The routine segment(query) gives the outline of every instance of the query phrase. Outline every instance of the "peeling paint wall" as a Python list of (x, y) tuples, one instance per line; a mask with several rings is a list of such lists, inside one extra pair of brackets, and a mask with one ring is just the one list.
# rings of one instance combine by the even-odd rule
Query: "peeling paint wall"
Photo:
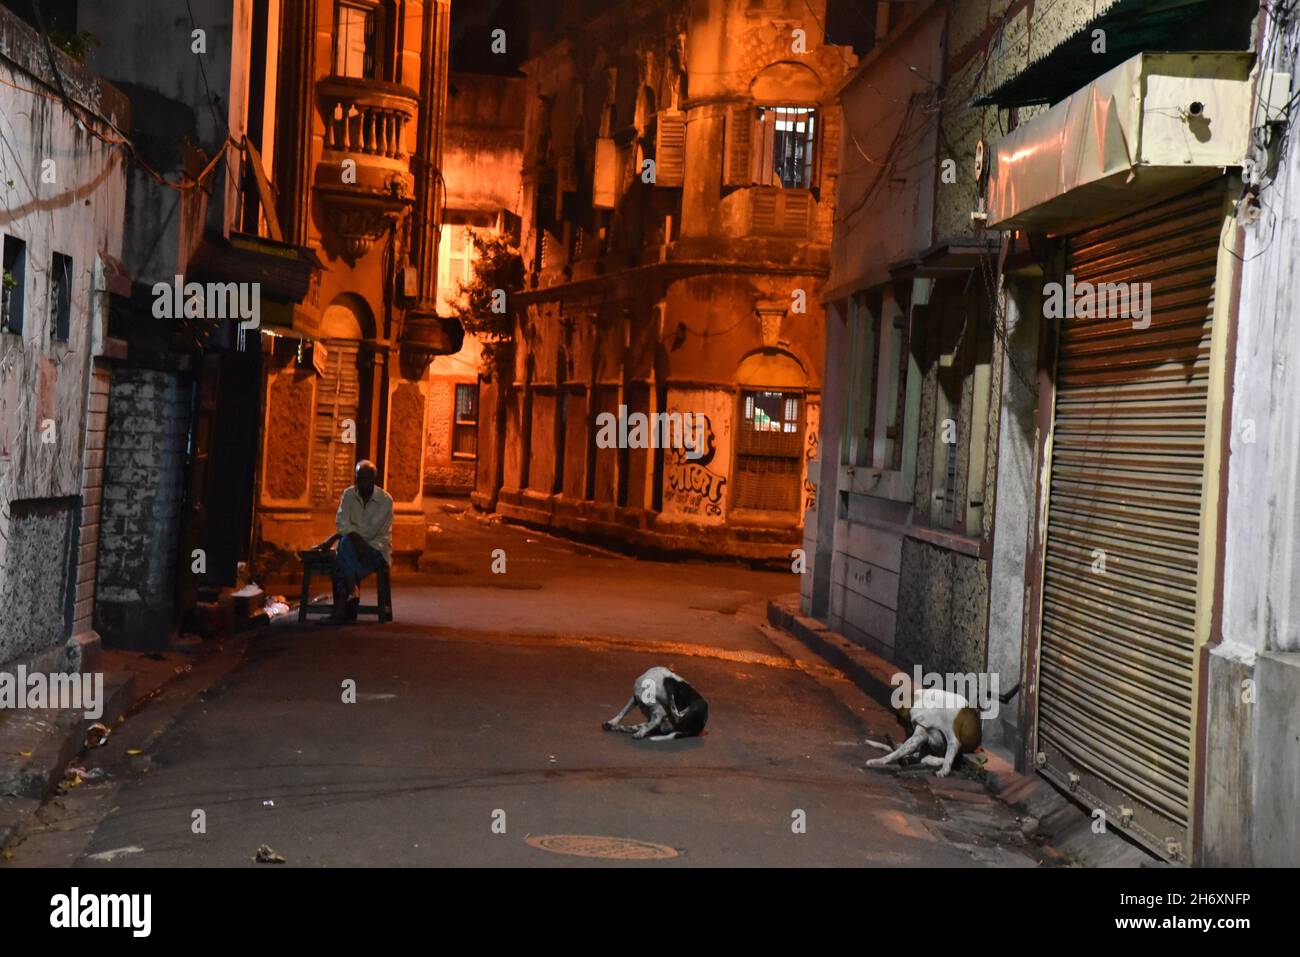
[[(21, 331), (0, 331), (0, 609), (0, 662), (54, 646), (70, 635), (77, 588), (76, 547), (86, 452), (84, 448), (93, 356), (102, 348), (106, 313), (101, 254), (120, 256), (126, 176), (123, 152), (105, 141), (115, 135), (102, 117), (105, 113), (116, 124), (128, 124), (129, 111), (121, 94), (61, 52), (55, 56), (69, 95), (81, 105), (76, 116), (55, 96), (37, 93), (55, 86), (48, 56), (36, 33), (0, 7), (0, 215), (0, 234), (26, 243)], [(69, 285), (67, 339), (58, 339), (52, 285), (65, 277)], [(55, 253), (68, 257), (68, 272), (56, 277)]]
[(174, 624), (175, 582), (178, 567), (188, 568), (188, 556), (177, 555), (181, 522), (183, 469), (193, 390), (187, 378), (176, 373), (120, 367), (115, 370), (109, 404), (96, 610), (96, 628), (117, 646), (153, 651), (166, 646)]
[(920, 663), (927, 672), (950, 673), (984, 672), (986, 668), (987, 652), (988, 567), (984, 560), (909, 538), (903, 538), (898, 599), (898, 629), (896, 635), (896, 662), (906, 667)]
[[(1300, 421), (1300, 294), (1294, 265), (1300, 236), (1296, 189), (1300, 181), (1300, 156), (1294, 119), (1272, 157), (1256, 154), (1265, 205), (1257, 221), (1243, 224), (1240, 304), (1237, 313), (1223, 547), (1222, 632), (1209, 652), (1204, 862), (1211, 865), (1274, 866), (1300, 864), (1300, 828), (1295, 811), (1300, 795), (1300, 745), (1295, 732), (1300, 711), (1300, 460), (1297, 455), (1296, 423)], [(1271, 54), (1258, 70), (1256, 96), (1268, 96), (1274, 70), (1288, 78), (1294, 93), (1300, 80), (1300, 30), (1293, 21), (1284, 34), (1270, 19), (1260, 46)]]

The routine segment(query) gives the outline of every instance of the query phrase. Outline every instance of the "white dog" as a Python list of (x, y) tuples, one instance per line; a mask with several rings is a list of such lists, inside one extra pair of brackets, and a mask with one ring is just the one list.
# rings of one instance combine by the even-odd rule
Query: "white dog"
[[(638, 739), (648, 737), (655, 741), (700, 735), (703, 731), (708, 715), (708, 704), (701, 695), (682, 678), (664, 667), (653, 667), (635, 680), (632, 696), (624, 707), (612, 718), (602, 724), (604, 730), (631, 733)], [(648, 720), (638, 725), (619, 725), (620, 721), (638, 704)], [(661, 733), (650, 736), (655, 730)]]
[[(961, 695), (943, 690), (926, 688), (913, 692), (912, 707), (898, 707), (897, 714), (904, 727), (911, 730), (910, 737), (899, 747), (883, 757), (867, 760), (868, 767), (880, 767), (896, 763), (926, 747), (933, 753), (922, 756), (919, 763), (929, 767), (938, 767), (938, 776), (945, 777), (950, 773), (958, 753), (970, 753), (978, 749), (982, 739), (980, 714)], [(868, 745), (890, 752), (890, 745), (868, 740)]]

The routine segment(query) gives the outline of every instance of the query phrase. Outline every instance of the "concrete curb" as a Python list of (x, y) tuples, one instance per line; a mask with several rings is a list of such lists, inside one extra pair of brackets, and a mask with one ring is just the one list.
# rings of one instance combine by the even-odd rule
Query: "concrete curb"
[[(1068, 799), (1043, 778), (1021, 774), (1006, 760), (986, 750), (985, 781), (988, 792), (1019, 814), (1026, 836), (1036, 835), (1074, 860), (1088, 867), (1144, 867), (1169, 865), (1110, 830), (1096, 835), (1087, 809)], [(768, 623), (802, 642), (844, 675), (864, 693), (886, 708), (892, 708), (890, 697), (894, 689), (891, 679), (901, 669), (844, 637), (817, 620), (801, 614), (798, 594), (771, 599), (767, 606)]]

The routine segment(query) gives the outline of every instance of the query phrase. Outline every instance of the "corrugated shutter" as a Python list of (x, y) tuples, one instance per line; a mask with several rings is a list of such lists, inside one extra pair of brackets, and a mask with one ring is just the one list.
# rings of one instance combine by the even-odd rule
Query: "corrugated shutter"
[(1223, 181), (1069, 238), (1069, 269), (1076, 283), (1151, 283), (1149, 328), (1137, 329), (1132, 318), (1062, 318), (1058, 352), (1039, 660), (1038, 761), (1044, 773), (1106, 813), (1108, 823), (1167, 853), (1171, 840), (1186, 850), (1191, 811), (1198, 562), (1210, 372), (1211, 328), (1223, 211)]
[(344, 442), (344, 421), (351, 419), (354, 425), (352, 437), (356, 437), (359, 404), (358, 343), (354, 340), (332, 340), (326, 340), (326, 368), (316, 389), (315, 438), (312, 462), (312, 499), (318, 505), (337, 504), (342, 492), (353, 482), (353, 470), (357, 457), (357, 444)]

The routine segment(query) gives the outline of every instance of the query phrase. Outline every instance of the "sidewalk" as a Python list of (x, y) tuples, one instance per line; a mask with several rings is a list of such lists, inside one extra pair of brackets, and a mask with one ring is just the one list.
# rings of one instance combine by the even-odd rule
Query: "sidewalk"
[[(97, 747), (88, 746), (87, 733), (97, 722), (109, 728), (108, 742), (128, 716), (161, 693), (170, 683), (192, 672), (194, 665), (222, 647), (219, 642), (200, 646), (198, 656), (175, 651), (151, 655), (133, 651), (102, 650), (97, 639), (83, 644), (80, 672), (104, 674), (102, 715), (88, 719), (82, 711), (71, 709), (17, 709), (0, 711), (0, 854), (34, 818), (41, 805), (60, 792), (70, 767), (94, 768)], [(32, 666), (44, 673), (60, 671), (34, 662)]]
[[(1019, 814), (1026, 833), (1044, 841), (1079, 864), (1090, 867), (1168, 866), (1157, 858), (1112, 831), (1094, 834), (1088, 809), (1071, 801), (1041, 777), (1020, 774), (1003, 756), (985, 751), (984, 781), (988, 791)], [(883, 707), (891, 708), (890, 697), (894, 689), (891, 679), (899, 668), (826, 627), (822, 622), (801, 614), (798, 594), (777, 597), (768, 602), (768, 623), (803, 643)]]

